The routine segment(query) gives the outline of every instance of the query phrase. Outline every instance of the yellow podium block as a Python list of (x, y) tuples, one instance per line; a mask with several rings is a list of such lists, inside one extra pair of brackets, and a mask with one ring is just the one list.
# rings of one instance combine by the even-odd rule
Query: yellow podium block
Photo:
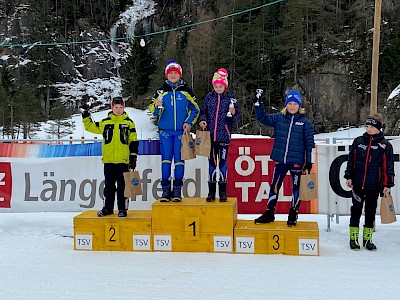
[(254, 224), (254, 221), (246, 220), (238, 220), (234, 229), (235, 243), (235, 253), (275, 254), (296, 255), (306, 255), (319, 256), (319, 230), (317, 222), (298, 222), (296, 226), (290, 227), (283, 221), (277, 221), (267, 224)]
[(153, 251), (191, 252), (233, 252), (233, 229), (237, 220), (237, 202), (236, 198), (228, 198), (228, 202), (206, 202), (204, 198), (184, 198), (181, 203), (155, 201), (152, 206), (152, 219)]
[(152, 251), (151, 242), (151, 211), (145, 210), (128, 210), (128, 214), (126, 218), (118, 218), (116, 210), (113, 215), (102, 217), (97, 217), (97, 211), (91, 210), (82, 213), (74, 217), (74, 250), (95, 250), (99, 251), (103, 250), (120, 251)]

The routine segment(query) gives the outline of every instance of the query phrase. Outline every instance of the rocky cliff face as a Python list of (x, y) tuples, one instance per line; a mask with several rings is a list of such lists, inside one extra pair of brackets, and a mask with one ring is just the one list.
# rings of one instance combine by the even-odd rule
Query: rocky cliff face
[[(372, 56), (373, 10), (373, 1), (372, 0), (369, 14), (364, 16), (365, 21), (371, 28), (366, 36), (367, 40), (350, 41), (355, 46), (354, 53), (358, 53), (358, 59), (352, 55), (344, 59), (332, 58), (323, 65), (313, 70), (301, 79), (301, 86), (306, 96), (308, 116), (312, 119), (315, 125), (316, 132), (323, 132), (336, 129), (341, 126), (351, 126), (363, 124), (365, 119), (370, 114), (370, 83)], [(390, 86), (386, 86), (380, 78), (378, 89), (378, 112), (383, 114), (385, 119), (385, 133), (391, 135), (400, 135), (400, 111), (399, 106), (400, 96), (398, 95), (390, 99), (387, 98), (392, 91)], [(380, 48), (382, 57), (382, 49), (391, 44), (393, 38), (391, 25), (400, 23), (400, 6), (394, 1), (383, 1), (382, 8), (382, 19), (380, 41)], [(379, 77), (383, 79), (386, 75), (380, 70)], [(369, 1), (360, 1), (359, 5), (367, 5)], [(360, 56), (365, 65), (360, 68)], [(364, 74), (364, 78), (360, 80), (360, 74)]]
[(360, 107), (362, 107), (362, 95), (355, 93), (352, 81), (353, 79), (349, 71), (349, 65), (335, 60), (330, 60), (321, 67), (313, 71), (302, 79), (301, 86), (306, 95), (306, 100), (309, 104), (308, 114), (313, 120), (316, 127), (316, 131), (328, 131), (336, 129), (341, 126), (346, 126), (347, 123), (356, 124), (359, 122), (361, 116)]

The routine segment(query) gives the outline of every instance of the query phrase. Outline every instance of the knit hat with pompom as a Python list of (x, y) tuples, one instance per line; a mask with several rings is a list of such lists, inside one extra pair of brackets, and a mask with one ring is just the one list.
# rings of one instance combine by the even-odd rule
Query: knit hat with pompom
[(215, 72), (212, 81), (212, 85), (215, 86), (216, 84), (220, 84), (224, 86), (226, 89), (228, 86), (228, 73), (225, 68), (220, 68), (219, 70)]
[(179, 74), (180, 77), (182, 77), (182, 68), (180, 64), (174, 60), (169, 60), (166, 64), (165, 70), (165, 74), (166, 78), (167, 76), (170, 72), (175, 71)]

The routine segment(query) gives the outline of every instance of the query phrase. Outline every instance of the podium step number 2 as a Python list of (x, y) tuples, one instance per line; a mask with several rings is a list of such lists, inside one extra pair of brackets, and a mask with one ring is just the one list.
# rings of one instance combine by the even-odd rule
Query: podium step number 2
[(103, 250), (112, 251), (152, 251), (151, 244), (151, 211), (129, 211), (127, 218), (118, 218), (116, 214), (104, 217), (97, 217), (96, 211), (86, 211), (74, 218), (74, 222), (75, 250), (92, 250), (99, 251)]

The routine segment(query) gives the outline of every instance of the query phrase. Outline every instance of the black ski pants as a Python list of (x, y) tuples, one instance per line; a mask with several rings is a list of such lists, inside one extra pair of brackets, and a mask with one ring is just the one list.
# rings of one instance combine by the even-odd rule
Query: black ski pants
[(104, 172), (105, 180), (104, 195), (105, 199), (104, 206), (107, 210), (112, 211), (114, 208), (115, 197), (115, 193), (117, 193), (117, 200), (118, 210), (124, 210), (128, 209), (128, 205), (127, 198), (124, 197), (124, 193), (125, 185), (123, 173), (128, 171), (128, 164), (121, 163), (117, 164), (109, 163), (104, 163)]
[(365, 212), (365, 221), (364, 226), (368, 228), (373, 228), (375, 220), (375, 216), (377, 207), (377, 202), (379, 195), (379, 189), (358, 190), (353, 188), (352, 193), (352, 203), (350, 221), (350, 227), (359, 227), (360, 220), (362, 213), (363, 205)]

